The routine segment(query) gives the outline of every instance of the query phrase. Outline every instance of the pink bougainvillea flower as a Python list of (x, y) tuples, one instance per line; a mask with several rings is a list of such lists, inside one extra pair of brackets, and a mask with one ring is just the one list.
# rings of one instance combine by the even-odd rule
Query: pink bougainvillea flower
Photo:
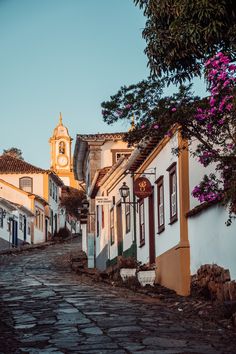
[(223, 83), (223, 88), (224, 88), (230, 84), (230, 80), (229, 79), (227, 80)]
[(172, 112), (176, 112), (176, 108), (174, 106), (171, 110)]
[(218, 122), (220, 125), (223, 125), (225, 121), (222, 117)]
[(172, 132), (171, 131), (167, 131), (166, 136), (168, 137), (172, 137)]
[[(228, 149), (233, 150), (235, 146), (233, 143), (230, 143), (226, 145)], [(224, 166), (227, 167), (228, 169), (228, 166)]]
[(208, 123), (207, 125), (207, 129), (209, 133), (211, 133), (213, 128), (211, 123)]
[(235, 64), (231, 64), (230, 66), (229, 64), (229, 70), (232, 71), (236, 70), (236, 65)]
[(123, 111), (119, 111), (119, 109), (116, 113), (120, 116), (123, 114)]
[(212, 108), (214, 106), (216, 101), (214, 97), (211, 97), (210, 100), (210, 104)]
[(157, 125), (156, 123), (153, 127), (154, 129), (158, 129), (159, 127), (158, 123)]
[(226, 110), (231, 111), (233, 107), (233, 105), (231, 104), (227, 104), (225, 108)]

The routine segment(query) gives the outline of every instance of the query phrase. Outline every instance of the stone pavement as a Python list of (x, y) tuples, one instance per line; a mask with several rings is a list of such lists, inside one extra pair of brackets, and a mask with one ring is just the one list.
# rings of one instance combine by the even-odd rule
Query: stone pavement
[(153, 354), (188, 353), (236, 353), (236, 333), (214, 324), (205, 326), (199, 319), (186, 318), (182, 313), (167, 307), (163, 302), (120, 289), (102, 284), (84, 283), (78, 275), (71, 273), (70, 269), (65, 262), (60, 262), (60, 258), (64, 259), (80, 245), (76, 239), (71, 242), (49, 246), (42, 250), (35, 250), (14, 255), (0, 256), (0, 353), (58, 353), (102, 353), (106, 354), (141, 353)]

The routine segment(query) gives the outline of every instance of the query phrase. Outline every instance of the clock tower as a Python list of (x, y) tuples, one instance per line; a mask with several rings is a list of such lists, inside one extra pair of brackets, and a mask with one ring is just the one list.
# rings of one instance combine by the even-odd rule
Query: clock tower
[(51, 152), (50, 151), (51, 159), (50, 168), (60, 177), (66, 186), (70, 186), (76, 188), (78, 183), (74, 178), (73, 167), (73, 160), (71, 154), (71, 145), (73, 140), (70, 136), (67, 128), (63, 125), (61, 112), (59, 115), (59, 122), (55, 129), (54, 128), (53, 134), (49, 141)]

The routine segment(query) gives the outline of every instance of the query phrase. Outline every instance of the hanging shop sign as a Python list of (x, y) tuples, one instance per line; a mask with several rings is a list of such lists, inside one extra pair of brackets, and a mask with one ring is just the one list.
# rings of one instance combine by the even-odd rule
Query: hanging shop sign
[(102, 205), (111, 204), (112, 202), (112, 201), (109, 197), (105, 196), (99, 196), (101, 197), (96, 197), (95, 200), (96, 205)]
[(134, 183), (134, 192), (135, 196), (136, 196), (141, 199), (145, 198), (151, 195), (153, 190), (150, 181), (145, 177), (140, 177), (136, 179)]

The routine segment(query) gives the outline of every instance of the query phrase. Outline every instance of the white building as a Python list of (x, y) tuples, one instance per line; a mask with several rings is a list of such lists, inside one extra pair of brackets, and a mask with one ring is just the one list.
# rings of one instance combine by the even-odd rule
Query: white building
[[(137, 260), (151, 266), (156, 264), (156, 282), (174, 290), (180, 295), (188, 295), (190, 291), (190, 276), (194, 274), (201, 265), (215, 263), (230, 270), (231, 278), (236, 280), (236, 265), (234, 252), (236, 248), (235, 223), (228, 227), (224, 224), (228, 217), (227, 210), (218, 205), (206, 204), (200, 206), (197, 200), (192, 197), (191, 192), (195, 185), (199, 184), (204, 173), (208, 173), (208, 169), (204, 168), (184, 149), (178, 156), (173, 154), (172, 149), (186, 147), (186, 142), (182, 139), (180, 128), (173, 126), (171, 137), (164, 137), (160, 142), (153, 138), (145, 138), (133, 152), (128, 160), (122, 158), (111, 168), (107, 171), (100, 170), (95, 175), (89, 189), (91, 198), (95, 200), (96, 196), (107, 196), (110, 203), (103, 206), (96, 206), (95, 211), (96, 226), (95, 230), (96, 240), (96, 254), (97, 266), (103, 270), (107, 265), (116, 263), (119, 256), (137, 255)], [(148, 179), (152, 187), (152, 191), (147, 198), (133, 198), (133, 187), (138, 179), (142, 174)], [(132, 204), (123, 203), (119, 191), (125, 181), (129, 189), (129, 200)]]
[[(133, 150), (132, 148), (128, 148), (127, 143), (123, 141), (123, 133), (109, 133), (107, 134), (102, 134), (77, 135), (74, 154), (74, 170), (76, 179), (80, 182), (80, 184), (85, 186), (87, 195), (89, 196), (92, 182), (97, 171), (103, 169), (108, 169), (116, 163), (121, 156), (130, 156)], [(87, 225), (82, 223), (83, 237), (83, 250), (88, 253), (90, 267), (94, 267), (94, 246), (97, 240), (95, 234), (96, 228), (94, 216), (95, 210), (95, 203), (93, 198), (91, 198)]]
[(63, 183), (60, 179), (54, 172), (36, 167), (22, 160), (6, 155), (2, 155), (0, 158), (0, 177), (2, 186), (0, 189), (0, 196), (12, 202), (22, 205), (35, 214), (35, 231), (31, 238), (32, 243), (44, 242), (54, 234), (58, 229), (60, 214), (60, 196)]
[(34, 214), (30, 210), (23, 206), (11, 202), (1, 197), (0, 198), (0, 243), (2, 244), (2, 248), (9, 248), (12, 246), (16, 247), (25, 243), (31, 243), (31, 235), (33, 231), (32, 226), (34, 219)]

